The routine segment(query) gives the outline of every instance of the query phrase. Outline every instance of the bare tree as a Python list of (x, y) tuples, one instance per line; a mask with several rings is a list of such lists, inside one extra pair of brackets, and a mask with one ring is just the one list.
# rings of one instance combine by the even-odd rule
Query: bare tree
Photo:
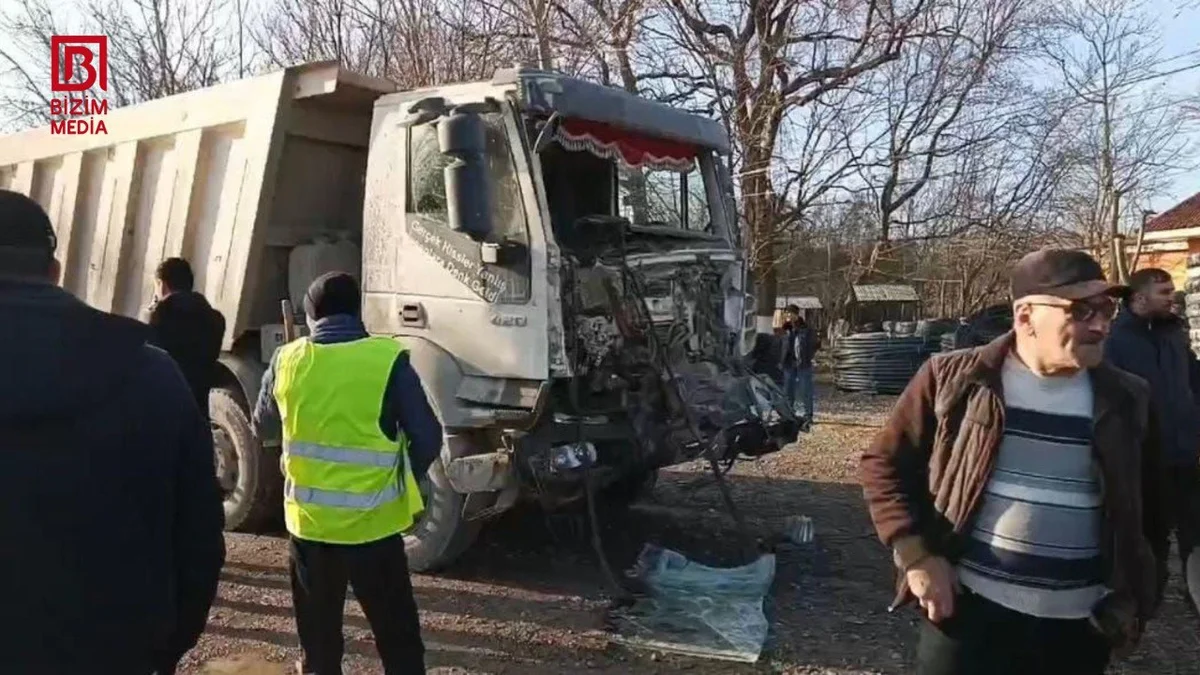
[(953, 213), (936, 229), (938, 253), (935, 263), (944, 269), (954, 271), (960, 293), (959, 304), (966, 314), (980, 309), (1005, 292), (1010, 266), (1027, 252), (1041, 244), (1064, 244), (1064, 233), (1054, 213), (1047, 208), (1072, 161), (1059, 142), (1064, 123), (1057, 108), (1047, 107), (1011, 119), (1008, 127), (996, 142), (978, 146), (960, 156), (952, 179), (941, 184), (947, 197), (942, 202), (953, 206)]
[(776, 189), (774, 209), (778, 215), (774, 232), (776, 240), (802, 244), (808, 233), (805, 228), (809, 211), (819, 205), (849, 200), (854, 191), (851, 180), (863, 163), (868, 149), (873, 148), (882, 138), (882, 129), (872, 127), (872, 100), (860, 87), (830, 90), (820, 99), (793, 112), (782, 125), (772, 173), (772, 183)]
[(912, 0), (906, 3), (874, 0), (820, 0), (812, 3), (799, 0), (749, 0), (733, 3), (704, 0), (668, 0), (673, 27), (669, 33), (687, 59), (717, 111), (727, 120), (739, 152), (741, 213), (748, 226), (746, 244), (758, 282), (760, 314), (769, 314), (777, 291), (776, 252), (782, 204), (772, 171), (784, 122), (794, 112), (816, 102), (828, 93), (851, 85), (860, 76), (899, 57), (900, 52), (927, 0)]
[[(686, 71), (673, 65), (671, 56), (654, 39), (648, 25), (658, 22), (656, 0), (481, 0), (498, 19), (497, 24), (488, 29), (491, 35), (515, 44), (533, 47), (521, 51), (521, 61), (573, 75), (586, 77), (637, 94), (674, 103), (684, 103), (694, 88), (678, 87), (678, 80), (688, 77)], [(480, 28), (460, 19), (460, 24), (474, 34), (482, 36)]]
[(543, 70), (554, 70), (562, 65), (558, 52), (563, 46), (579, 47), (574, 41), (565, 38), (559, 22), (561, 17), (556, 0), (487, 0), (488, 9), (500, 19), (504, 36), (526, 47), (523, 52), (528, 55), (524, 60), (534, 63)]
[[(946, 316), (969, 314), (1004, 297), (1010, 265), (1033, 246), (1066, 243), (1058, 215), (1048, 206), (1064, 175), (1072, 165), (1063, 140), (1065, 128), (1061, 108), (1046, 104), (1008, 117), (1006, 127), (985, 143), (975, 144), (940, 162), (937, 174), (896, 213), (903, 218), (884, 255), (876, 255), (878, 239), (878, 199), (868, 191), (852, 192), (848, 202), (816, 204), (809, 209), (803, 238), (797, 238), (797, 251), (786, 262), (788, 292), (819, 294), (831, 319), (842, 315), (853, 284), (860, 282), (869, 267), (877, 280), (913, 284), (923, 296), (926, 308)], [(920, 227), (909, 227), (907, 222), (920, 220)]]
[(202, 0), (190, 3), (173, 0), (85, 0), (74, 26), (55, 15), (48, 0), (19, 0), (0, 13), (0, 32), (10, 38), (6, 45), (0, 45), (0, 62), (7, 66), (7, 81), (12, 83), (0, 102), (17, 125), (44, 123), (49, 117), (47, 72), (31, 69), (33, 64), (44, 64), (50, 51), (50, 37), (56, 34), (91, 33), (109, 36), (109, 104), (121, 106), (215, 84), (246, 69), (245, 55), (232, 26), (242, 21), (244, 5), (223, 0)]
[(673, 43), (662, 41), (654, 27), (662, 22), (663, 5), (655, 0), (555, 0), (555, 8), (561, 18), (563, 31), (561, 41), (587, 54), (589, 58), (578, 70), (578, 74), (590, 77), (604, 84), (621, 88), (628, 92), (671, 104), (684, 106), (691, 104), (697, 88), (689, 72), (679, 64)]
[(0, 98), (9, 125), (18, 127), (29, 126), (45, 122), (49, 115), (49, 86), (45, 73), (31, 70), (30, 65), (44, 63), (50, 51), (50, 36), (63, 33), (58, 29), (67, 25), (55, 15), (46, 0), (20, 0), (19, 6), (9, 6), (0, 13), (0, 32), (8, 37), (7, 45), (0, 45), (0, 63), (4, 68), (3, 75), (6, 86)]
[(125, 64), (125, 68), (111, 67), (120, 105), (162, 97), (216, 84), (237, 73), (239, 51), (235, 36), (228, 31), (230, 17), (237, 25), (242, 17), (230, 15), (241, 8), (226, 0), (201, 0), (191, 3), (180, 0), (125, 0), (91, 5), (90, 12), (100, 32), (109, 36), (111, 62)]
[(1061, 205), (1075, 220), (1083, 243), (1113, 261), (1112, 273), (1119, 281), (1128, 278), (1128, 260), (1124, 245), (1125, 232), (1140, 221), (1131, 204), (1160, 192), (1193, 151), (1182, 135), (1187, 127), (1186, 110), (1171, 101), (1164, 102), (1152, 84), (1160, 78), (1160, 54), (1153, 16), (1138, 0), (1078, 0), (1053, 6), (1048, 18), (1053, 30), (1041, 50), (1054, 67), (1069, 100), (1074, 104), (1069, 116), (1080, 132), (1073, 142), (1080, 161), (1065, 189)]
[[(889, 242), (897, 213), (914, 200), (936, 177), (935, 172), (951, 173), (963, 165), (958, 159), (1006, 132), (1011, 102), (1022, 99), (1013, 83), (1002, 78), (1005, 57), (1014, 55), (1030, 4), (1023, 0), (953, 0), (924, 15), (921, 34), (908, 45), (901, 58), (876, 71), (872, 78), (879, 81), (881, 116), (887, 130), (885, 141), (869, 162), (862, 163), (862, 175), (876, 198), (878, 210), (878, 241)], [(909, 235), (919, 234), (927, 224), (945, 218), (956, 200), (950, 200), (933, 209), (917, 209), (916, 219), (900, 223)]]
[(505, 24), (486, 0), (469, 0), (459, 5), (448, 6), (435, 0), (295, 0), (270, 7), (253, 31), (253, 39), (272, 65), (282, 66), (304, 61), (335, 59), (351, 70), (392, 80), (402, 87), (419, 87), (488, 77), (499, 67), (512, 63), (517, 53), (512, 44), (501, 35)]

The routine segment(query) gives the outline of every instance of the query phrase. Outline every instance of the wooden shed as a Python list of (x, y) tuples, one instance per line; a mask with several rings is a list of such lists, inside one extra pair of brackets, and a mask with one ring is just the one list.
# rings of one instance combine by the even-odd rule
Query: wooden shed
[(867, 324), (879, 325), (886, 321), (917, 321), (921, 316), (921, 299), (914, 287), (906, 284), (864, 284), (852, 286), (852, 296), (848, 314), (851, 324), (857, 328)]

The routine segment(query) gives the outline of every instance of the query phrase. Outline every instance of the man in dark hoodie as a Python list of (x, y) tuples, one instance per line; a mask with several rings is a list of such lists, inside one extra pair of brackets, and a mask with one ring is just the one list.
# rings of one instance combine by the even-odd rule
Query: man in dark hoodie
[(801, 399), (804, 404), (806, 424), (811, 425), (815, 415), (815, 393), (813, 377), (813, 361), (816, 353), (820, 348), (820, 342), (816, 332), (808, 326), (797, 305), (789, 304), (785, 311), (785, 332), (782, 339), (781, 368), (784, 374), (784, 389), (790, 403), (794, 406), (797, 398)]
[(164, 260), (156, 270), (156, 301), (150, 311), (149, 325), (154, 329), (152, 343), (166, 351), (178, 364), (201, 410), (207, 417), (209, 392), (213, 386), (225, 328), (224, 317), (212, 307), (202, 294), (193, 290), (194, 276), (189, 263), (184, 259), (175, 257)]
[(1147, 268), (1130, 275), (1128, 292), (1106, 344), (1106, 357), (1117, 367), (1141, 377), (1149, 383), (1155, 412), (1160, 423), (1163, 457), (1166, 473), (1164, 480), (1166, 509), (1175, 533), (1187, 586), (1187, 561), (1194, 547), (1200, 544), (1200, 452), (1200, 401), (1196, 394), (1200, 380), (1200, 364), (1190, 349), (1186, 323), (1172, 311), (1175, 298), (1172, 277), (1163, 269)]
[(182, 655), (194, 646), (204, 628), (224, 556), (222, 501), (214, 475), (211, 435), (176, 364), (162, 351), (146, 344), (150, 331), (143, 323), (93, 309), (57, 286), (61, 268), (54, 257), (56, 238), (46, 213), (36, 202), (15, 192), (0, 190), (0, 542), (0, 672), (45, 675), (143, 675), (172, 673)]

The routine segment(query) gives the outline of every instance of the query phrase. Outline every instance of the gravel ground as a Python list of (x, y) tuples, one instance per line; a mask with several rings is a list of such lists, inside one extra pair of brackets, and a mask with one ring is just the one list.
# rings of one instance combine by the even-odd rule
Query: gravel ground
[[(581, 670), (603, 673), (773, 673), (837, 675), (910, 672), (916, 617), (910, 609), (888, 614), (892, 578), (887, 555), (872, 533), (855, 479), (857, 456), (889, 409), (890, 398), (855, 396), (820, 390), (818, 425), (795, 446), (763, 460), (739, 464), (730, 475), (735, 498), (756, 537), (780, 533), (788, 516), (807, 515), (815, 521), (816, 539), (809, 545), (784, 547), (778, 552), (776, 580), (767, 607), (773, 630), (759, 665), (749, 666), (630, 650), (611, 643), (604, 631), (604, 579), (577, 522), (567, 517), (548, 521), (533, 509), (519, 508), (488, 527), (479, 541), (452, 570), (441, 575), (413, 577), (432, 673), (563, 673)], [(207, 632), (180, 669), (185, 674), (286, 673), (298, 655), (288, 587), (286, 541), (279, 537), (230, 534), (227, 561)], [(663, 473), (653, 494), (626, 516), (612, 518), (604, 536), (614, 569), (625, 569), (646, 540), (675, 548), (704, 563), (740, 563), (737, 528), (723, 507), (717, 490), (699, 466), (683, 466)], [(1200, 638), (1196, 620), (1185, 610), (1178, 579), (1173, 579), (1166, 605), (1136, 654), (1109, 670), (1120, 675), (1200, 673)], [(357, 602), (346, 602), (346, 673), (381, 674), (370, 633)], [(260, 663), (244, 669), (234, 667), (239, 660)]]

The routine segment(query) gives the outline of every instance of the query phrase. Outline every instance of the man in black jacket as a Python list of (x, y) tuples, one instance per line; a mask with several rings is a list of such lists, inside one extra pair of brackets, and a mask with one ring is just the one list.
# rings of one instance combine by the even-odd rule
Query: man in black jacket
[(0, 543), (0, 673), (47, 675), (143, 675), (172, 673), (181, 656), (195, 645), (205, 625), (224, 557), (222, 500), (214, 476), (211, 433), (176, 365), (164, 352), (146, 344), (150, 331), (143, 323), (93, 309), (57, 286), (61, 266), (54, 258), (56, 239), (49, 220), (39, 204), (18, 193), (0, 190)]
[(209, 392), (213, 386), (225, 328), (224, 317), (212, 307), (202, 294), (193, 290), (194, 276), (188, 261), (178, 257), (165, 259), (156, 270), (156, 302), (151, 306), (149, 324), (154, 329), (152, 343), (166, 351), (178, 364), (202, 412), (207, 416)]
[(1200, 449), (1200, 408), (1196, 394), (1200, 364), (1190, 349), (1186, 324), (1172, 311), (1175, 298), (1172, 278), (1164, 269), (1148, 268), (1133, 273), (1130, 278), (1129, 290), (1106, 344), (1106, 356), (1115, 366), (1141, 377), (1149, 383), (1154, 407), (1159, 422), (1164, 464), (1166, 468), (1164, 496), (1184, 568), (1185, 582), (1187, 560), (1194, 547), (1200, 543), (1200, 468), (1197, 463)]
[(785, 311), (785, 322), (780, 365), (783, 372), (785, 394), (793, 407), (798, 397), (804, 402), (806, 424), (811, 425), (815, 415), (815, 399), (813, 359), (820, 346), (819, 338), (814, 330), (807, 325), (797, 305), (789, 304)]

